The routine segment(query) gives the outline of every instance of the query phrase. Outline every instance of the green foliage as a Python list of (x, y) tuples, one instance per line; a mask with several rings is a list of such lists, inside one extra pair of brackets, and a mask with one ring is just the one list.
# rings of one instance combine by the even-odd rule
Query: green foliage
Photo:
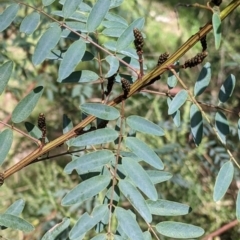
[[(146, 19), (142, 17), (133, 17), (131, 13), (135, 11), (118, 10), (125, 5), (122, 0), (97, 0), (93, 2), (82, 0), (61, 0), (57, 3), (52, 0), (42, 0), (37, 9), (24, 3), (7, 5), (0, 17), (0, 30), (7, 40), (8, 28), (14, 28), (14, 41), (19, 44), (25, 55), (20, 59), (11, 56), (7, 47), (0, 57), (0, 94), (4, 95), (4, 91), (14, 93), (18, 102), (10, 117), (14, 127), (1, 121), (8, 128), (0, 133), (0, 164), (6, 164), (7, 169), (1, 176), (11, 177), (15, 172), (32, 163), (66, 155), (72, 160), (66, 164), (65, 158), (57, 164), (50, 161), (50, 165), (43, 165), (36, 176), (23, 175), (22, 178), (37, 202), (31, 218), (33, 222), (37, 215), (42, 216), (56, 212), (58, 219), (37, 235), (43, 240), (56, 239), (158, 239), (166, 237), (183, 239), (200, 237), (205, 233), (204, 228), (217, 217), (213, 214), (206, 224), (193, 214), (201, 214), (199, 201), (206, 206), (212, 198), (204, 197), (200, 189), (201, 183), (200, 173), (207, 172), (217, 176), (215, 184), (211, 183), (206, 191), (213, 193), (213, 200), (218, 201), (222, 199), (234, 178), (234, 164), (240, 168), (228, 145), (235, 146), (234, 140), (240, 128), (233, 130), (233, 123), (229, 121), (224, 107), (230, 100), (236, 85), (235, 75), (229, 74), (217, 91), (221, 106), (207, 105), (218, 110), (214, 117), (202, 108), (202, 100), (209, 99), (207, 89), (211, 88), (213, 74), (212, 64), (208, 62), (202, 67), (196, 81), (191, 76), (191, 85), (186, 83), (187, 75), (183, 71), (182, 59), (175, 59), (164, 66), (164, 70), (175, 69), (168, 72), (167, 82), (159, 81), (150, 86), (158, 78), (150, 78), (148, 83), (137, 88), (146, 78), (140, 74), (148, 69), (156, 66), (155, 61), (141, 55), (146, 51), (134, 47), (133, 29), (144, 30)], [(0, 217), (1, 230), (9, 228), (26, 232), (34, 231), (34, 227), (20, 216), (26, 203), (22, 200), (17, 200)], [(10, 169), (4, 161), (9, 153), (13, 140), (13, 130), (41, 145), (36, 149), (23, 141), (22, 146), (30, 149), (30, 153)], [(212, 19), (215, 47), (219, 49), (222, 35), (220, 10), (213, 8)], [(36, 111), (47, 112), (51, 123), (43, 128), (30, 122), (36, 121)], [(159, 90), (166, 85), (167, 91), (159, 94), (168, 98), (164, 100), (150, 94), (158, 94), (154, 85), (160, 84)], [(120, 84), (123, 77), (129, 85), (131, 98), (127, 99), (124, 88)], [(238, 191), (235, 214), (239, 220), (240, 199)], [(156, 52), (148, 41), (144, 41), (148, 52)], [(53, 205), (46, 210), (45, 198)], [(23, 132), (21, 122), (24, 122), (28, 134)], [(57, 114), (64, 112), (63, 116), (58, 116), (53, 108), (60, 110)], [(51, 170), (58, 177), (55, 184)], [(190, 144), (187, 144), (186, 137), (190, 133)], [(34, 83), (26, 90), (26, 82)], [(53, 129), (57, 131), (61, 137), (55, 137)], [(50, 130), (49, 138), (45, 138), (46, 132)], [(56, 149), (56, 155), (51, 155), (52, 149)], [(19, 79), (19, 83), (12, 82), (14, 78)], [(193, 45), (186, 45), (185, 52)], [(200, 227), (187, 223), (202, 224)], [(6, 41), (7, 46), (15, 43)], [(209, 156), (205, 149), (211, 149)], [(150, 9), (144, 13), (149, 16)], [(115, 106), (120, 104), (121, 111)], [(218, 146), (217, 138), (222, 145)], [(208, 163), (204, 158), (207, 154)], [(51, 106), (51, 100), (56, 106)], [(62, 124), (57, 122), (62, 118)], [(206, 209), (206, 215), (211, 213)], [(19, 35), (19, 31), (26, 34)]]

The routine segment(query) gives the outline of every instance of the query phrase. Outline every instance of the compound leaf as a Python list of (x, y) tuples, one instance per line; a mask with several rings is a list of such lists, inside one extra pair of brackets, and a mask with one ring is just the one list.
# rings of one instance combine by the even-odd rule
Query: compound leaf
[(221, 87), (219, 93), (219, 97), (218, 95), (219, 100), (223, 103), (227, 101), (231, 96), (233, 92), (235, 86), (236, 80), (235, 76), (232, 74), (230, 74), (224, 82)]
[(101, 119), (108, 120), (113, 120), (117, 119), (120, 115), (119, 111), (115, 108), (114, 107), (99, 103), (87, 103), (80, 105), (80, 109), (85, 113), (95, 116)]
[(24, 232), (30, 232), (34, 230), (34, 227), (29, 223), (23, 219), (22, 219), (17, 216), (10, 214), (3, 213), (5, 214), (0, 214), (0, 225), (9, 228), (20, 230)]
[(47, 240), (56, 239), (60, 234), (61, 233), (69, 227), (70, 223), (70, 218), (63, 218), (62, 222), (59, 223), (54, 226), (44, 234), (44, 236), (40, 239), (43, 240)]
[(32, 13), (26, 16), (21, 23), (20, 28), (20, 32), (23, 32), (28, 35), (32, 34), (36, 29), (40, 21), (40, 14), (36, 12), (32, 12)]
[(160, 199), (159, 199), (156, 201), (148, 200), (146, 201), (151, 213), (151, 214), (155, 215), (164, 216), (177, 216), (184, 215), (188, 214), (191, 210), (192, 209), (188, 206), (187, 205), (176, 202)]
[(131, 239), (145, 240), (142, 232), (138, 224), (132, 215), (128, 209), (128, 211), (122, 208), (118, 207), (116, 207), (116, 216), (119, 224), (126, 235)]
[(87, 20), (87, 28), (89, 32), (93, 32), (101, 23), (108, 11), (110, 6), (111, 2), (110, 0), (98, 0), (91, 10)]
[(76, 203), (80, 204), (81, 203), (87, 199), (92, 197), (96, 195), (101, 192), (101, 191), (107, 187), (111, 179), (111, 177), (106, 175), (99, 175), (101, 176), (96, 176), (82, 182), (73, 189), (62, 199), (62, 203), (60, 203), (64, 206), (71, 205)]
[(75, 159), (67, 164), (64, 170), (67, 174), (71, 174), (71, 172), (75, 169), (77, 170), (79, 174), (81, 174), (89, 172), (89, 171), (99, 167), (103, 166), (108, 163), (112, 161), (114, 161), (115, 158), (112, 152), (108, 150), (101, 150), (99, 151), (92, 152), (84, 155)]
[(8, 61), (6, 62), (0, 66), (0, 95), (1, 95), (5, 88), (11, 76), (11, 75), (13, 68), (13, 63), (12, 61)]
[(229, 161), (222, 165), (222, 166), (217, 176), (216, 181), (214, 186), (214, 190), (213, 197), (214, 201), (219, 201), (224, 196), (230, 185), (232, 181), (234, 173), (234, 167), (232, 162), (230, 161)]
[(12, 130), (8, 129), (6, 129), (0, 133), (0, 166), (1, 166), (5, 159), (11, 147), (13, 139), (13, 134)]
[(118, 136), (118, 132), (112, 129), (106, 128), (102, 129), (100, 129), (86, 133), (80, 136), (76, 137), (72, 143), (72, 146), (78, 147), (90, 145), (101, 144), (111, 142), (115, 140)]
[(188, 94), (186, 90), (183, 89), (179, 91), (173, 99), (169, 105), (168, 114), (170, 115), (176, 112), (185, 102), (187, 100)]
[(211, 79), (211, 65), (208, 61), (203, 67), (199, 75), (194, 87), (194, 96), (198, 96), (202, 94), (208, 86)]
[(189, 224), (182, 223), (170, 221), (164, 221), (156, 225), (156, 230), (161, 234), (168, 237), (180, 239), (191, 238), (196, 238), (201, 236), (204, 234), (204, 230), (202, 228)]
[(1, 32), (7, 28), (12, 22), (15, 18), (17, 14), (19, 8), (19, 4), (12, 4), (6, 8), (0, 16), (0, 32)]
[(86, 50), (86, 43), (81, 40), (77, 40), (79, 41), (76, 41), (69, 47), (64, 56), (63, 59), (60, 64), (58, 74), (58, 81), (61, 81), (66, 78), (73, 72), (77, 65), (81, 60)]
[(147, 196), (151, 199), (153, 200), (157, 200), (158, 196), (156, 189), (149, 177), (149, 176), (146, 172), (138, 162), (130, 158), (125, 157), (125, 158), (122, 159), (122, 164), (124, 169), (128, 176), (137, 187)]
[(49, 53), (57, 44), (61, 36), (61, 28), (58, 26), (53, 25), (55, 26), (53, 27), (51, 27), (47, 30), (44, 33), (39, 40), (36, 47), (32, 57), (32, 61), (34, 65), (37, 65), (42, 63), (47, 57)]
[(150, 121), (149, 121), (142, 117), (136, 115), (132, 115), (132, 116), (127, 117), (126, 121), (127, 123), (133, 130), (138, 131), (144, 133), (146, 133), (158, 136), (163, 136), (164, 134), (164, 133), (163, 129), (159, 126), (155, 124)]
[(161, 160), (155, 152), (146, 144), (140, 140), (134, 137), (127, 137), (125, 141), (127, 147), (135, 154), (141, 159), (143, 160), (152, 166), (160, 170), (161, 170), (165, 167), (164, 166)]
[(13, 111), (12, 116), (12, 121), (15, 123), (19, 123), (25, 120), (31, 113), (35, 107), (37, 103), (42, 95), (43, 91), (43, 87), (41, 86), (39, 86), (34, 89), (26, 96), (20, 101)]
[(201, 112), (195, 104), (192, 104), (190, 110), (190, 118), (191, 132), (192, 132), (195, 144), (198, 145), (201, 143), (203, 132), (203, 123), (202, 116)]
[(143, 197), (139, 191), (137, 189), (129, 180), (125, 179), (119, 181), (119, 187), (121, 191), (124, 195), (138, 212), (145, 220), (146, 221), (150, 223), (152, 220), (152, 216), (148, 207)]

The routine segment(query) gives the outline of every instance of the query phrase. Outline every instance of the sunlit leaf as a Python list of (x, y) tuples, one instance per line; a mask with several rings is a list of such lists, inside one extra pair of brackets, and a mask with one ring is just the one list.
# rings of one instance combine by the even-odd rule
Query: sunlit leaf
[(109, 71), (108, 72), (105, 76), (106, 78), (111, 76), (115, 74), (118, 71), (119, 67), (119, 60), (117, 59), (115, 58), (117, 57), (111, 56), (110, 55), (105, 58), (105, 59), (109, 65), (110, 67)]
[(42, 137), (42, 132), (38, 127), (33, 124), (29, 122), (24, 122), (25, 126), (26, 129), (31, 136), (37, 139), (43, 138)]
[(111, 179), (111, 177), (106, 175), (99, 175), (101, 176), (96, 176), (82, 182), (73, 189), (62, 199), (62, 203), (60, 203), (64, 206), (71, 205), (76, 203), (80, 204), (81, 203), (87, 199), (92, 197), (96, 195), (101, 192), (101, 191), (107, 187)]
[(81, 83), (93, 81), (97, 80), (99, 77), (95, 72), (87, 70), (83, 70), (81, 71), (77, 71), (72, 73), (66, 78), (62, 80), (59, 79), (57, 80), (63, 83)]
[(118, 207), (116, 207), (116, 215), (118, 222), (122, 229), (125, 233), (130, 239), (144, 240), (143, 234), (138, 224), (131, 214), (130, 213), (130, 212), (122, 208)]
[(224, 82), (221, 87), (219, 93), (219, 97), (218, 95), (219, 100), (223, 103), (227, 101), (231, 96), (233, 92), (236, 82), (236, 79), (234, 75), (232, 74), (230, 74)]
[(99, 151), (92, 152), (84, 155), (75, 159), (67, 164), (64, 170), (67, 174), (71, 174), (71, 172), (75, 169), (77, 170), (79, 174), (82, 174), (99, 167), (103, 166), (108, 163), (112, 161), (114, 161), (115, 158), (112, 152), (108, 150), (101, 150)]
[(84, 112), (91, 115), (95, 116), (101, 119), (108, 120), (113, 120), (117, 119), (120, 115), (119, 111), (115, 108), (104, 104), (98, 103), (86, 103), (81, 105), (80, 104), (80, 109)]
[(85, 43), (81, 40), (77, 40), (79, 41), (76, 41), (72, 44), (70, 46), (66, 52), (60, 64), (59, 68), (58, 77), (58, 81), (61, 81), (70, 75), (75, 69), (77, 65), (81, 60), (84, 55), (86, 48), (86, 43)]
[(124, 195), (138, 212), (145, 220), (146, 221), (149, 223), (152, 221), (152, 216), (148, 207), (143, 197), (139, 191), (137, 189), (128, 179), (124, 179), (119, 181), (119, 187), (121, 191)]
[(230, 131), (229, 130), (229, 124), (227, 119), (224, 113), (220, 112), (217, 112), (215, 116), (215, 126), (217, 130), (219, 135), (220, 135), (221, 140), (225, 145), (226, 143), (226, 138)]
[(118, 39), (117, 42), (117, 51), (123, 50), (124, 49), (129, 46), (132, 41), (133, 43), (134, 38), (133, 31), (134, 28), (138, 28), (140, 31), (143, 28), (144, 22), (145, 21), (144, 18), (139, 18), (130, 24)]
[(195, 104), (192, 104), (190, 110), (190, 118), (191, 132), (192, 132), (195, 144), (198, 145), (201, 143), (203, 132), (203, 123), (202, 116), (201, 112)]
[(157, 192), (152, 182), (149, 177), (149, 176), (146, 172), (138, 162), (130, 158), (126, 158), (126, 157), (122, 159), (122, 164), (125, 171), (134, 184), (136, 186), (148, 197), (153, 200), (157, 200), (158, 196)]
[(7, 28), (12, 22), (15, 18), (17, 14), (19, 8), (19, 4), (12, 4), (6, 8), (0, 16), (0, 32), (1, 32)]
[(77, 222), (73, 227), (69, 235), (70, 239), (74, 239), (84, 234), (96, 225), (104, 216), (108, 211), (108, 206), (106, 205), (102, 205), (95, 207), (90, 217), (88, 213), (85, 213), (79, 218)]
[(34, 89), (26, 96), (20, 101), (13, 111), (12, 116), (12, 120), (14, 123), (18, 123), (24, 121), (31, 113), (37, 104), (42, 95), (43, 91), (44, 90), (42, 86), (39, 86)]
[(154, 167), (160, 170), (161, 170), (165, 167), (164, 166), (161, 160), (155, 152), (146, 144), (140, 140), (134, 137), (127, 137), (125, 140), (126, 146), (135, 154), (141, 159), (143, 160)]
[(62, 222), (59, 223), (54, 226), (44, 234), (44, 236), (40, 239), (43, 240), (47, 240), (56, 239), (60, 234), (61, 233), (69, 227), (70, 223), (70, 218), (63, 218)]
[(101, 23), (108, 11), (110, 6), (111, 2), (110, 0), (97, 0), (96, 4), (93, 7), (88, 17), (87, 24), (87, 28), (89, 32), (93, 32)]
[(20, 230), (24, 232), (30, 232), (34, 230), (34, 227), (29, 223), (23, 219), (22, 219), (17, 216), (10, 214), (3, 213), (5, 214), (0, 214), (0, 225), (9, 228)]
[(222, 199), (229, 187), (232, 181), (234, 172), (234, 167), (232, 162), (230, 161), (229, 161), (222, 165), (222, 166), (217, 176), (216, 181), (214, 187), (213, 199), (214, 201), (218, 201)]
[(111, 0), (111, 3), (110, 8), (114, 8), (120, 6), (123, 2), (125, 0)]
[(164, 131), (161, 127), (142, 117), (136, 115), (132, 115), (132, 116), (127, 117), (126, 121), (129, 126), (133, 129), (137, 131), (154, 135), (158, 136), (162, 136), (164, 135)]
[(203, 67), (199, 75), (194, 87), (194, 96), (198, 96), (202, 94), (208, 86), (211, 79), (211, 65), (208, 61)]
[(213, 30), (215, 42), (215, 48), (218, 49), (219, 49), (221, 41), (221, 19), (219, 13), (215, 12), (214, 14), (213, 12), (212, 19)]
[(153, 184), (157, 184), (168, 180), (172, 178), (172, 174), (168, 172), (162, 171), (152, 170), (148, 170), (146, 171), (150, 178), (153, 183)]
[(20, 32), (23, 32), (28, 35), (32, 34), (36, 29), (37, 28), (40, 21), (40, 14), (37, 12), (32, 12), (32, 13), (26, 16), (21, 23), (20, 28)]
[(6, 129), (0, 133), (0, 166), (1, 166), (5, 159), (11, 147), (13, 139), (13, 134), (12, 130), (8, 129)]
[(148, 200), (146, 201), (151, 213), (151, 214), (155, 215), (164, 216), (177, 216), (184, 215), (188, 214), (191, 210), (192, 209), (188, 206), (187, 205), (176, 202), (160, 199), (159, 199), (156, 201)]
[(102, 129), (100, 129), (86, 133), (75, 138), (73, 142), (72, 141), (72, 146), (74, 146), (78, 147), (90, 145), (101, 144), (111, 142), (115, 140), (118, 136), (118, 132), (112, 129), (106, 128)]
[[(177, 84), (178, 81), (176, 77), (171, 70), (170, 72), (169, 70), (167, 82), (169, 89), (170, 89), (174, 88)], [(178, 76), (179, 74), (179, 70), (178, 66), (180, 65), (178, 60), (175, 64), (174, 62), (174, 66), (176, 66), (176, 70), (175, 70)]]
[(156, 230), (161, 234), (168, 237), (180, 239), (193, 238), (197, 238), (203, 235), (204, 234), (204, 230), (202, 228), (189, 224), (182, 223), (178, 222), (168, 221), (164, 221), (156, 225)]
[[(173, 119), (173, 121), (176, 127), (180, 127), (181, 123), (180, 112), (180, 110), (178, 110), (172, 114), (171, 115)], [(169, 107), (172, 101), (170, 97), (168, 97), (167, 100), (168, 107)]]
[(106, 19), (110, 21), (114, 21), (124, 24), (126, 26), (128, 26), (128, 24), (126, 20), (127, 19), (125, 19), (121, 16), (111, 12), (112, 13), (108, 12), (105, 17)]
[(187, 91), (183, 89), (179, 91), (176, 95), (171, 102), (169, 106), (168, 113), (170, 115), (174, 113), (186, 102), (188, 95)]
[(13, 63), (12, 61), (8, 61), (6, 62), (0, 66), (0, 95), (1, 95), (5, 88), (11, 76), (13, 68)]
[(75, 1), (70, 0), (66, 0), (63, 6), (63, 10), (64, 18), (68, 18), (76, 11), (78, 6), (81, 4), (82, 0), (73, 0)]
[(61, 36), (61, 28), (58, 26), (54, 26), (45, 31), (44, 33), (39, 40), (36, 47), (32, 57), (32, 61), (34, 65), (37, 65), (42, 63), (47, 57), (49, 53), (57, 44)]

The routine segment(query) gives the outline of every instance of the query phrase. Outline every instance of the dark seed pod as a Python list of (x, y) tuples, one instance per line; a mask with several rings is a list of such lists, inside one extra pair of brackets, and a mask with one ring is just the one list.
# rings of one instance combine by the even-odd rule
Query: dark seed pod
[[(206, 35), (204, 35), (200, 40), (202, 47), (202, 52), (205, 52), (207, 49), (207, 44)], [(201, 28), (200, 27), (200, 29), (201, 29)]]
[(159, 57), (158, 61), (157, 66), (161, 66), (168, 58), (169, 57), (169, 53), (165, 52), (166, 53), (161, 54)]
[(211, 3), (217, 6), (220, 6), (222, 2), (222, 0), (212, 0)]
[(115, 80), (115, 76), (118, 74), (115, 74), (106, 79), (108, 80), (107, 87), (107, 91), (105, 91), (106, 96), (108, 96), (112, 90), (113, 85), (114, 85)]
[(187, 69), (185, 68), (189, 68), (187, 67), (191, 68), (198, 65), (198, 64), (202, 63), (204, 59), (208, 54), (207, 52), (201, 52), (203, 53), (199, 53), (194, 57), (186, 61), (182, 66), (182, 68)]
[(127, 97), (128, 93), (130, 92), (131, 84), (129, 83), (130, 82), (125, 79), (123, 77), (121, 80), (122, 88), (124, 93), (124, 97)]
[(142, 54), (142, 49), (144, 44), (144, 40), (142, 35), (140, 31), (136, 28), (133, 29), (133, 30), (135, 41), (134, 39), (134, 44), (137, 51), (137, 52), (141, 52)]
[(2, 186), (4, 182), (4, 173), (0, 173), (0, 186)]
[(46, 126), (45, 115), (42, 113), (40, 113), (38, 119), (38, 126), (39, 128), (42, 132), (42, 138), (45, 138), (46, 136)]

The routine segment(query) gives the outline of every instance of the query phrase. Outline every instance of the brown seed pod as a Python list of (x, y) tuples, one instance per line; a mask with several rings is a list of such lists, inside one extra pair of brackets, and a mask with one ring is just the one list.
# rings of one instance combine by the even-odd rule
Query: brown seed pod
[(166, 53), (161, 54), (159, 57), (158, 61), (157, 66), (161, 66), (168, 58), (169, 57), (169, 53), (165, 52)]
[(39, 128), (42, 132), (42, 138), (45, 138), (46, 136), (46, 124), (45, 115), (42, 113), (40, 113), (38, 119), (38, 126)]
[[(205, 52), (207, 49), (207, 44), (206, 35), (204, 35), (200, 40), (202, 47), (202, 52)], [(200, 27), (200, 29), (201, 29), (201, 28)]]
[(187, 69), (185, 68), (189, 68), (187, 67), (191, 68), (198, 65), (198, 64), (202, 63), (204, 59), (208, 54), (207, 52), (201, 52), (203, 53), (199, 53), (194, 57), (186, 61), (182, 66), (182, 68)]
[(4, 173), (0, 173), (0, 186), (2, 186), (4, 182)]
[(114, 86), (115, 78), (117, 74), (115, 74), (106, 79), (108, 80), (107, 87), (107, 91), (105, 91), (105, 95), (108, 96), (112, 90), (113, 84)]
[(134, 44), (137, 51), (137, 52), (141, 52), (142, 54), (142, 49), (144, 44), (144, 40), (142, 35), (140, 31), (136, 28), (133, 29), (133, 30), (135, 41), (134, 39)]
[(123, 77), (121, 80), (122, 88), (124, 93), (124, 97), (128, 97), (127, 96), (130, 91), (131, 85), (128, 80), (124, 79)]

